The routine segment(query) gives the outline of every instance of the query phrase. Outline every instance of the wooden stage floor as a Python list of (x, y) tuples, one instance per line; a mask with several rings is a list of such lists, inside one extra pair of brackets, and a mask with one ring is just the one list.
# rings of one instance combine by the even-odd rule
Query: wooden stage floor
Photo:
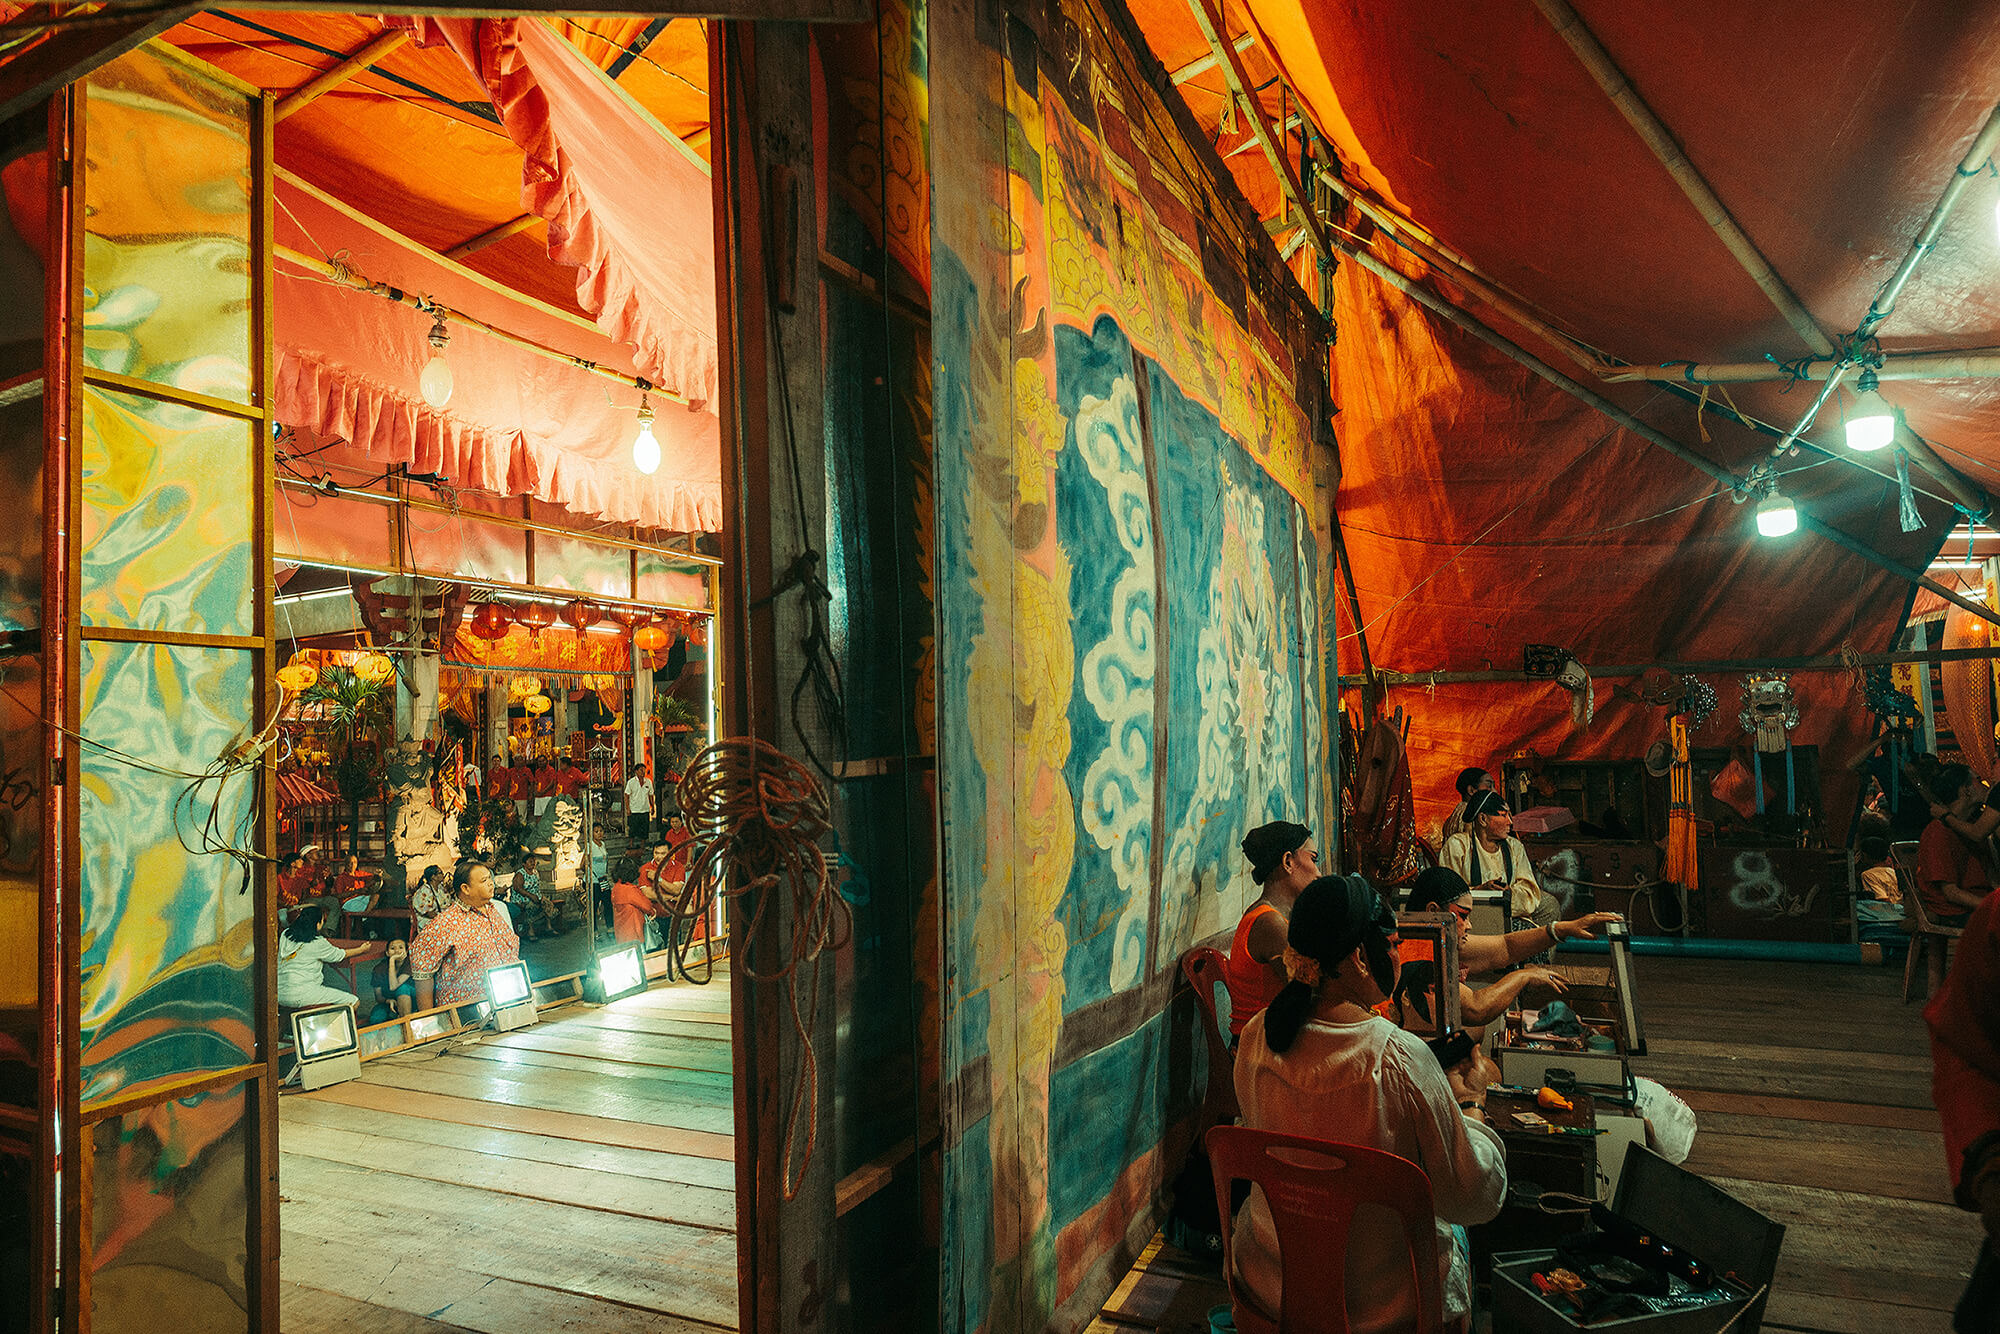
[[(1929, 1047), (1918, 1003), (1900, 999), (1901, 968), (1644, 958), (1635, 961), (1650, 1054), (1635, 1067), (1678, 1092), (1696, 1110), (1701, 1124), (1688, 1166), (1788, 1227), (1763, 1328), (1819, 1334), (1945, 1334), (1982, 1233), (1977, 1217), (1952, 1207), (1930, 1084)], [(1091, 1334), (1205, 1331), (1207, 1307), (1226, 1299), (1217, 1271), (1155, 1241), (1114, 1294)]]
[(524, 1031), (476, 1034), (369, 1062), (359, 1080), (281, 1099), (282, 1325), (287, 1334), (438, 1334), (576, 1330), (692, 1334), (737, 1328), (731, 1041), (726, 974), (720, 967), (713, 985), (671, 985), (597, 1009), (565, 1006)]

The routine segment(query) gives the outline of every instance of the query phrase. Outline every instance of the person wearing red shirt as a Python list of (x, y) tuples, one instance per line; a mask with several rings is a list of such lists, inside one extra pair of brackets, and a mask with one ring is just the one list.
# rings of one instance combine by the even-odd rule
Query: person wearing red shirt
[(588, 782), (587, 776), (571, 759), (559, 772), (556, 777), (557, 788), (565, 796), (576, 798)]
[(658, 917), (665, 909), (660, 900), (655, 882), (642, 871), (634, 874), (634, 858), (628, 856), (620, 860), (617, 874), (611, 889), (611, 899), (615, 938), (621, 943), (644, 941), (646, 919)]
[[(1944, 985), (1926, 1006), (1925, 1017), (1931, 1033), (1934, 1068), (1934, 1100), (1942, 1126), (1946, 1163), (1956, 1205), (1981, 1214), (1989, 1240), (1960, 1310), (1992, 1310), (1991, 1286), (2000, 1276), (2000, 894), (1989, 894), (1968, 919)], [(1988, 1284), (1985, 1298), (1975, 1289)]]
[[(1939, 817), (1924, 828), (1918, 844), (1917, 890), (1927, 914), (1942, 926), (1963, 926), (1972, 911), (1979, 906), (1991, 887), (1991, 879), (1973, 844), (1946, 824), (1946, 817)], [(1947, 815), (1967, 822), (1985, 795), (1971, 768), (1962, 764), (1946, 764), (1936, 770), (1928, 784), (1936, 801), (1946, 808)]]

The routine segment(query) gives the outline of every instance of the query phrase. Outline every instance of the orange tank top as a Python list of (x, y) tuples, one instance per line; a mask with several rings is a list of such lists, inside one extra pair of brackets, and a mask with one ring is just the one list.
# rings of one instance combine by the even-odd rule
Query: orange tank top
[(1236, 931), (1225, 967), (1225, 979), (1231, 1002), (1229, 1029), (1232, 1036), (1239, 1035), (1245, 1024), (1259, 1011), (1266, 1007), (1282, 987), (1282, 982), (1274, 979), (1268, 966), (1252, 958), (1249, 949), (1249, 935), (1254, 924), (1264, 913), (1277, 914), (1279, 910), (1267, 903), (1259, 903), (1243, 916)]

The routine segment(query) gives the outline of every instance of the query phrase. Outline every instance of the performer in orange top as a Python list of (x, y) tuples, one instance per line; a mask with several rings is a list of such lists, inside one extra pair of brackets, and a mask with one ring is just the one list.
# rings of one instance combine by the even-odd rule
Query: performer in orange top
[(1288, 979), (1282, 960), (1291, 908), (1301, 890), (1319, 876), (1317, 856), (1308, 827), (1287, 821), (1273, 821), (1249, 832), (1240, 846), (1250, 864), (1252, 879), (1264, 889), (1239, 922), (1224, 971), (1231, 1002), (1230, 1033), (1234, 1038), (1254, 1014), (1266, 1007)]

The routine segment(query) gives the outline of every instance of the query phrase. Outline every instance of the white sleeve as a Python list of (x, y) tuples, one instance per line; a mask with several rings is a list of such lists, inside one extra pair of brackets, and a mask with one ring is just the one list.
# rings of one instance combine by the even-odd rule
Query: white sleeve
[(343, 962), (346, 956), (344, 951), (323, 937), (316, 937), (309, 947), (302, 948), (302, 954), (310, 950), (311, 955), (324, 962)]
[(1416, 1161), (1430, 1178), (1435, 1214), (1443, 1221), (1467, 1225), (1488, 1221), (1497, 1215), (1505, 1199), (1507, 1182), (1504, 1147), (1495, 1132), (1463, 1115), (1440, 1066), (1419, 1040), (1399, 1031), (1384, 1066), (1386, 1096), (1403, 1123), (1412, 1127), (1416, 1142)]
[(1466, 880), (1468, 884), (1472, 883), (1469, 850), (1469, 836), (1454, 834), (1443, 842), (1440, 852), (1440, 863)]

